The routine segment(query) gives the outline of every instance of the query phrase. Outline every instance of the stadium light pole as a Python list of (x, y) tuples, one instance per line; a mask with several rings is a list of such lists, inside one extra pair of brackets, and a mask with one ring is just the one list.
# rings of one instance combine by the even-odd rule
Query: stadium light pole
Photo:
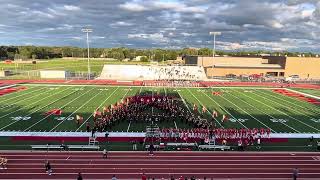
[(90, 57), (89, 42), (89, 33), (93, 32), (93, 30), (89, 28), (84, 28), (83, 27), (82, 32), (86, 33), (86, 37), (87, 49), (87, 53), (88, 57), (87, 55), (88, 67), (88, 80), (89, 80), (91, 79), (90, 72), (91, 74), (90, 69)]
[(215, 43), (216, 37), (217, 35), (221, 35), (221, 32), (210, 32), (209, 34), (214, 36), (214, 41), (213, 54), (213, 59), (215, 56)]

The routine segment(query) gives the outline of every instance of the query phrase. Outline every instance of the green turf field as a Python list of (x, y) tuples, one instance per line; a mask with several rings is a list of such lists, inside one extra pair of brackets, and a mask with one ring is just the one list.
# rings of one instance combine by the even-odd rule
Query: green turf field
[(305, 93), (316, 96), (320, 97), (320, 90), (310, 89), (305, 89), (293, 88), (293, 90), (294, 90)]
[[(205, 105), (209, 111), (205, 116), (210, 119), (212, 110), (218, 111), (219, 115), (215, 123), (219, 126), (221, 125), (222, 114), (227, 114), (231, 119), (222, 126), (229, 128), (233, 127), (238, 128), (270, 128), (274, 132), (294, 132), (298, 133), (311, 132), (320, 132), (320, 107), (300, 100), (275, 93), (271, 89), (249, 88), (216, 88), (212, 89), (206, 88), (178, 88), (180, 89), (157, 87), (126, 87), (104, 86), (75, 86), (69, 85), (65, 86), (53, 85), (23, 85), (29, 87), (25, 90), (1, 96), (0, 97), (0, 130), (39, 131), (85, 131), (85, 125), (78, 127), (74, 119), (77, 114), (84, 117), (84, 121), (92, 123), (93, 118), (92, 116), (93, 112), (96, 108), (115, 103), (125, 97), (143, 93), (145, 94), (158, 92), (164, 94), (174, 93), (181, 97), (182, 105), (187, 106), (192, 112), (193, 104), (197, 104), (199, 108)], [(144, 131), (146, 126), (144, 123), (130, 124), (126, 122), (122, 122), (112, 127), (112, 131)], [(159, 124), (160, 127), (166, 127), (189, 128), (183, 122), (176, 120), (177, 121)], [(53, 109), (61, 109), (63, 112), (61, 116), (47, 116), (43, 113)], [(211, 92), (222, 92), (221, 96), (213, 95)]]

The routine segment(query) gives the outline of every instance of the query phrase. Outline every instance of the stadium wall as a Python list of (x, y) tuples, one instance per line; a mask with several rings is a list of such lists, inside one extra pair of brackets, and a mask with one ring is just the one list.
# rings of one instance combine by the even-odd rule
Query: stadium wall
[(288, 57), (286, 62), (285, 75), (286, 77), (292, 75), (299, 75), (301, 79), (302, 78), (307, 78), (320, 79), (320, 58), (300, 57)]
[[(272, 73), (276, 74), (279, 77), (287, 77), (291, 75), (298, 75), (302, 79), (320, 79), (320, 58), (304, 57), (281, 57), (277, 56), (269, 57), (214, 57), (202, 57), (198, 56), (197, 59), (197, 65), (205, 67), (207, 77), (220, 76), (225, 76), (228, 74), (234, 74), (238, 76), (244, 74), (248, 75), (255, 74), (259, 74), (264, 75)], [(189, 56), (185, 59), (191, 58), (194, 59), (196, 56)]]

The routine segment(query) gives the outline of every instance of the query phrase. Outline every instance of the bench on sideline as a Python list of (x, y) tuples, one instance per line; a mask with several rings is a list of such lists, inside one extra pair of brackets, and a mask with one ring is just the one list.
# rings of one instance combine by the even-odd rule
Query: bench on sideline
[(59, 145), (31, 145), (32, 150), (41, 150), (46, 149), (48, 151), (52, 149), (53, 150), (66, 150), (67, 147), (68, 150), (73, 149), (81, 149), (82, 151), (85, 150), (97, 150), (97, 152), (100, 148), (99, 146), (93, 145), (67, 145), (63, 146)]
[(224, 150), (229, 150), (232, 148), (230, 146), (216, 145), (199, 145), (199, 147), (198, 145), (199, 149), (207, 149), (212, 150), (213, 148), (213, 150), (217, 149)]
[(43, 149), (41, 150), (46, 149), (48, 152), (50, 149), (59, 150), (61, 151), (64, 147), (60, 145), (50, 145), (46, 144), (48, 145), (31, 145), (32, 150), (38, 150), (36, 149), (40, 150)]
[(68, 149), (70, 150), (71, 149), (81, 149), (82, 151), (85, 150), (97, 150), (97, 152), (100, 148), (100, 146), (94, 145), (68, 145)]

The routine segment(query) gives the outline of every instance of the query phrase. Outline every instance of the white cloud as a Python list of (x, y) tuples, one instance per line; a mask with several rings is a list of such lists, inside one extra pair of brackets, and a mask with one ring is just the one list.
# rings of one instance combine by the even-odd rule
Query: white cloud
[(183, 32), (179, 34), (181, 34), (181, 35), (186, 37), (193, 36), (196, 34), (192, 33)]
[(119, 7), (125, 10), (137, 12), (147, 11), (162, 10), (171, 10), (176, 12), (195, 13), (205, 13), (207, 8), (202, 6), (188, 6), (182, 2), (174, 2), (164, 1), (166, 2), (158, 1), (133, 1), (131, 2), (127, 2), (123, 4), (120, 4)]
[(71, 5), (65, 5), (63, 6), (65, 10), (70, 11), (76, 11), (80, 10), (80, 7)]
[(116, 26), (114, 27), (119, 26), (131, 26), (134, 24), (122, 21), (119, 21), (115, 23), (111, 23), (110, 26)]
[(142, 34), (128, 34), (128, 38), (131, 39), (143, 39), (150, 40), (158, 42), (167, 42), (168, 40), (168, 38), (164, 37), (165, 36), (161, 33), (157, 33), (149, 34), (140, 33)]
[(126, 2), (125, 4), (120, 4), (119, 6), (120, 8), (125, 10), (137, 12), (141, 12), (147, 10), (146, 7), (143, 6), (139, 4), (135, 3)]

